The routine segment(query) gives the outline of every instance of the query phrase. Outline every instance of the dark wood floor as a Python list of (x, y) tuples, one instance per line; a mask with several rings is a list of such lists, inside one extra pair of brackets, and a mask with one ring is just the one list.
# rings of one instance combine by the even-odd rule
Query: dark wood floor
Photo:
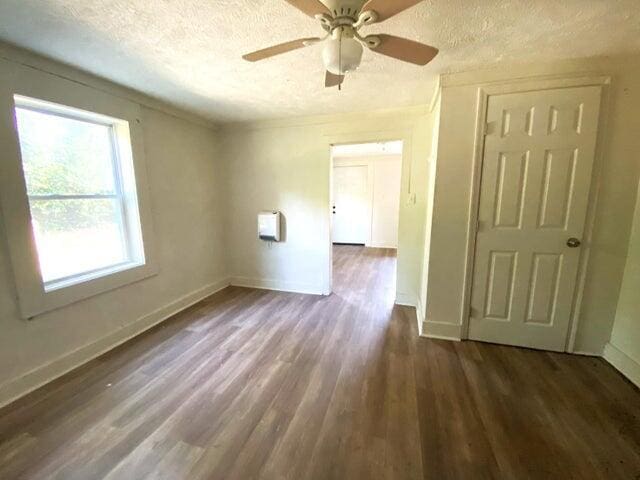
[(413, 310), (393, 305), (394, 252), (346, 246), (335, 248), (335, 293), (328, 298), (236, 288), (229, 288), (182, 313), (153, 330), (0, 411), (0, 478), (119, 479), (364, 479), (640, 479), (640, 393), (605, 362), (596, 359), (469, 342), (455, 343), (418, 338)]

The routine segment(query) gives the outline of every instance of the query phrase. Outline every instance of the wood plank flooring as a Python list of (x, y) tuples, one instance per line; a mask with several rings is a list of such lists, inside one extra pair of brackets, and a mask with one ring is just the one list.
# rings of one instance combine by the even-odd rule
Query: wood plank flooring
[(321, 297), (237, 288), (226, 289), (137, 338), (48, 385), (0, 411), (0, 479), (280, 479), (640, 479), (640, 392), (601, 359), (550, 353), (471, 342), (455, 343), (418, 338), (414, 310), (393, 305), (395, 261), (394, 251), (340, 245), (334, 249), (335, 276), (333, 296)]

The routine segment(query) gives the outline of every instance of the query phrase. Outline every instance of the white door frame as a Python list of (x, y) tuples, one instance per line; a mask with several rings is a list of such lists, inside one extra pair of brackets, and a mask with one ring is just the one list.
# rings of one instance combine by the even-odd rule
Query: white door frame
[(484, 152), (485, 122), (489, 97), (497, 95), (554, 89), (593, 86), (602, 86), (601, 108), (587, 214), (585, 222), (585, 232), (579, 259), (578, 274), (569, 324), (569, 334), (566, 341), (565, 350), (572, 353), (587, 353), (575, 351), (574, 346), (581, 306), (592, 237), (603, 159), (603, 136), (607, 127), (606, 123), (608, 115), (610, 76), (583, 76), (565, 77), (545, 77), (500, 83), (485, 84), (477, 88), (477, 97), (476, 120), (468, 230), (466, 245), (466, 256), (463, 291), (463, 305), (461, 323), (461, 339), (468, 339), (471, 302), (471, 294), (474, 267), (482, 167)]
[[(397, 141), (403, 141), (401, 175), (401, 206), (404, 197), (408, 198), (415, 193), (412, 173), (413, 157), (413, 131), (410, 127), (401, 129), (366, 132), (357, 132), (345, 134), (325, 134), (328, 157), (327, 165), (329, 182), (328, 189), (329, 195), (327, 200), (326, 213), (329, 226), (329, 232), (327, 245), (329, 258), (327, 276), (328, 281), (325, 295), (330, 295), (333, 290), (333, 262), (332, 221), (333, 177), (333, 159), (331, 150), (333, 146), (338, 145), (358, 144)], [(397, 255), (400, 256), (401, 247), (400, 240), (398, 244)], [(403, 299), (396, 298), (396, 303), (404, 303)], [(396, 274), (396, 283), (398, 276)]]

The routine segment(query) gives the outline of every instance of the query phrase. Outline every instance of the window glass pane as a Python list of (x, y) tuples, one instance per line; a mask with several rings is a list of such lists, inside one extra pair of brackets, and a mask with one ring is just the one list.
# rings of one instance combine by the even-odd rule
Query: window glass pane
[(43, 200), (31, 199), (30, 204), (34, 231), (43, 281), (47, 282), (123, 263), (129, 261), (123, 233), (121, 211), (118, 199), (83, 199)]
[(75, 194), (114, 194), (115, 185), (112, 161), (111, 127), (16, 107), (16, 116), (28, 195)]

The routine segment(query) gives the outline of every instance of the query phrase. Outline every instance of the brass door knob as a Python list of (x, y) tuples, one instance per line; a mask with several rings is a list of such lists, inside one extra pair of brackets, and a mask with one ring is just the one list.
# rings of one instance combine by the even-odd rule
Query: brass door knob
[(581, 241), (579, 239), (572, 237), (567, 240), (566, 245), (571, 248), (576, 248), (580, 246), (581, 245)]

